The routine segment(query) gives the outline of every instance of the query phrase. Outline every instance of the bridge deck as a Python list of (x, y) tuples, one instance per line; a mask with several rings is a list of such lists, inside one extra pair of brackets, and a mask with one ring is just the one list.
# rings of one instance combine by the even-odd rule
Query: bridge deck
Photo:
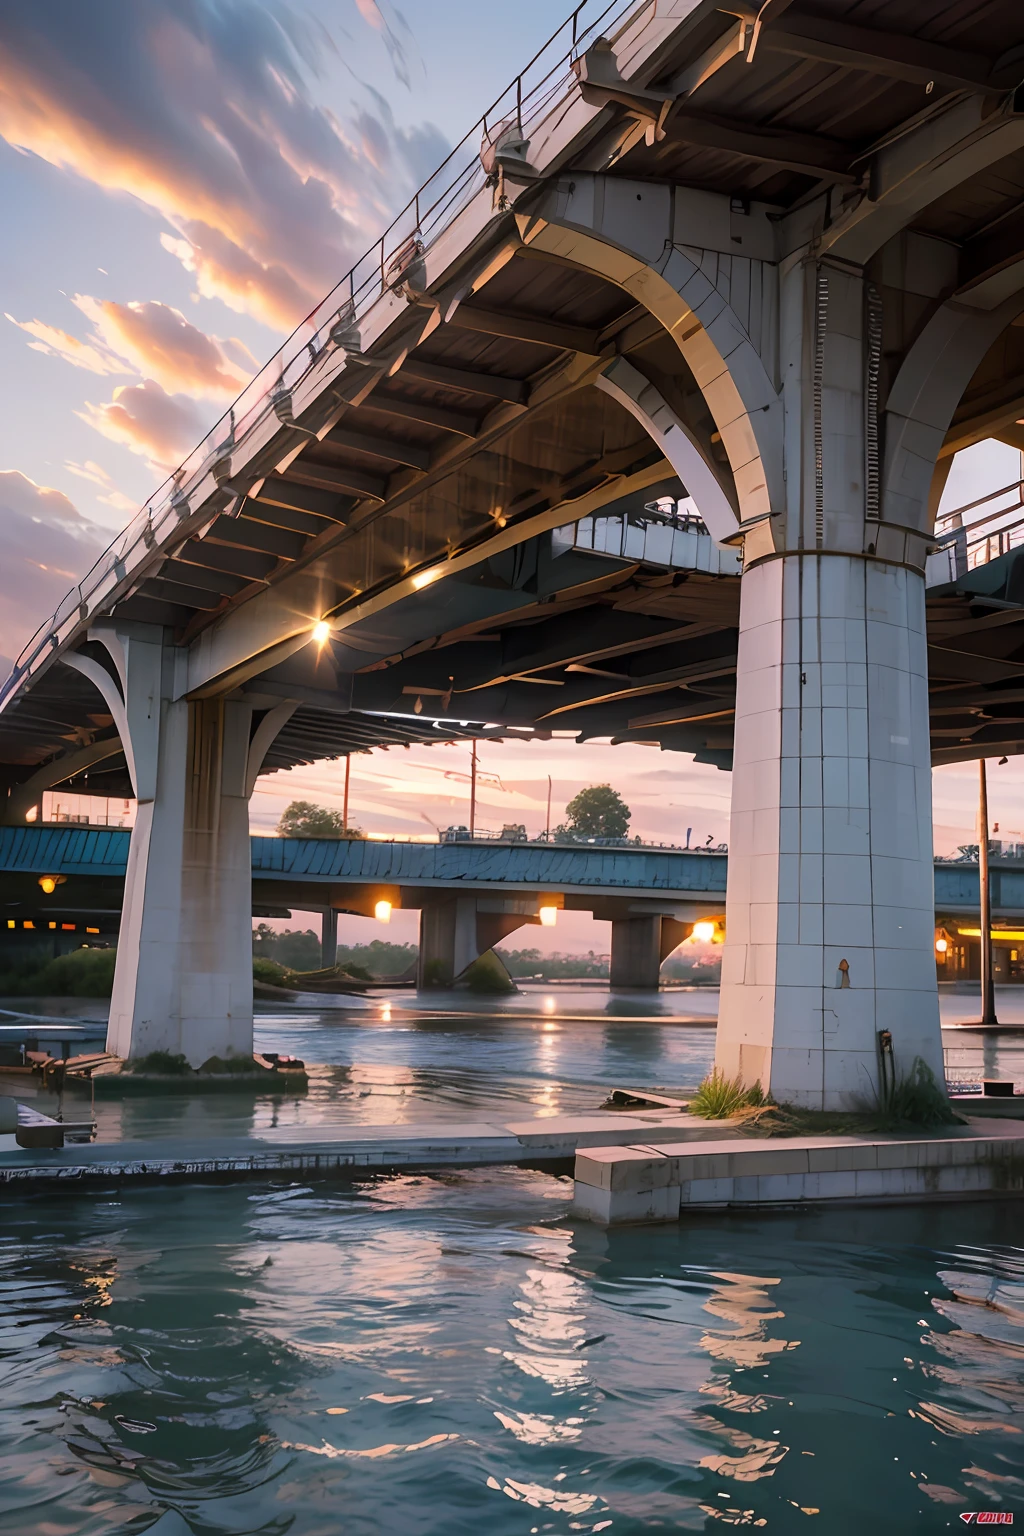
[[(725, 899), (728, 855), (653, 848), (598, 848), (535, 844), (467, 843), (439, 844), (365, 840), (291, 839), (255, 836), (251, 840), (253, 877), (258, 879), (306, 885), (361, 884), (512, 890), (580, 890)], [(0, 827), (0, 874), (87, 876), (123, 879), (126, 872), (130, 834), (127, 830), (70, 826)], [(937, 910), (972, 911), (979, 907), (978, 865), (935, 861), (935, 897)], [(1024, 865), (995, 861), (991, 868), (994, 910), (1002, 915), (1024, 912)]]

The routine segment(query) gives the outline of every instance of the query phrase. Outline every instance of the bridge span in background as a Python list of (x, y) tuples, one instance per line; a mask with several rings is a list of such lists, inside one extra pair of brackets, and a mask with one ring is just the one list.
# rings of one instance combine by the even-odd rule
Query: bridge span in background
[[(375, 917), (381, 907), (420, 911), (420, 973), (455, 979), (477, 956), (523, 926), (557, 921), (557, 911), (584, 911), (611, 923), (611, 980), (618, 987), (657, 988), (661, 963), (701, 920), (713, 922), (718, 939), (723, 931), (728, 855), (643, 847), (610, 848), (495, 841), (432, 843), (353, 839), (294, 839), (255, 836), (250, 839), (254, 916), (286, 916), (293, 909), (323, 914), (324, 964), (334, 963), (339, 913)], [(45, 825), (0, 830), (0, 943), (23, 944), (27, 936), (53, 934), (62, 950), (89, 941), (117, 941), (131, 836), (127, 830)], [(978, 975), (979, 873), (977, 863), (935, 861), (935, 930), (939, 979), (972, 979)], [(1024, 922), (1024, 862), (993, 860), (991, 870), (997, 978), (1005, 981), (1024, 977), (1024, 935), (1013, 925)]]
[(180, 1049), (192, 1060), (251, 1048), (249, 797), (258, 773), (381, 744), (570, 728), (582, 738), (645, 741), (732, 769), (731, 868), (717, 1063), (792, 1103), (842, 1108), (878, 1077), (878, 1032), (891, 1030), (900, 1062), (942, 1066), (933, 949), (930, 765), (1019, 751), (1024, 738), (1024, 574), (1018, 494), (935, 521), (953, 454), (990, 436), (1024, 448), (1024, 123), (1019, 0), (907, 0), (876, 25), (854, 0), (722, 8), (718, 0), (587, 0), (571, 17), (33, 638), (0, 695), (0, 753), (13, 825), (54, 785), (137, 798), (108, 1043), (122, 1055)]

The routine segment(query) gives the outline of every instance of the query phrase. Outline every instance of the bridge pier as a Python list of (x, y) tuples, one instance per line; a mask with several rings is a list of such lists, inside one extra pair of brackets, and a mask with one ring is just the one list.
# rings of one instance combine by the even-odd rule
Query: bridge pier
[(476, 959), (524, 924), (539, 922), (538, 906), (532, 898), (478, 896), (467, 894), (427, 902), (421, 907), (417, 983), (419, 989), (453, 985)]
[(321, 922), (321, 967), (327, 968), (337, 965), (338, 935), (338, 912), (332, 908), (328, 908), (323, 911)]
[(660, 985), (660, 968), (664, 960), (682, 940), (692, 925), (659, 913), (652, 913), (611, 919), (610, 985), (613, 989), (658, 990)]
[(104, 696), (117, 723), (137, 799), (136, 821), (131, 836), (106, 1048), (124, 1058), (137, 1058), (158, 1050), (184, 1055), (194, 1067), (213, 1056), (251, 1055), (253, 1014), (251, 924), (252, 894), (248, 802), (263, 755), (294, 704), (258, 714), (245, 700), (183, 698), (183, 652), (165, 643), (161, 629), (133, 624), (92, 631), (104, 652), (70, 659)]
[(943, 1080), (934, 956), (931, 791), (924, 567), (929, 538), (921, 508), (887, 509), (868, 425), (873, 362), (868, 318), (875, 299), (860, 275), (809, 263), (792, 271), (782, 297), (787, 413), (805, 446), (802, 459), (791, 452), (785, 504), (747, 533), (741, 602), (726, 930), (716, 1063), (728, 1075), (759, 1083), (781, 1100), (818, 1109), (854, 1108), (872, 1100), (878, 1083), (879, 1032), (891, 1030), (898, 1071), (909, 1071), (918, 1056)]

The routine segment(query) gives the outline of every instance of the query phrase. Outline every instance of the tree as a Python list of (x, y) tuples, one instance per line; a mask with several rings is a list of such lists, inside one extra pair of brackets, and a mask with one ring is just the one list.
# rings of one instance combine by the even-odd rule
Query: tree
[(566, 806), (566, 830), (583, 837), (621, 838), (627, 836), (631, 815), (629, 808), (619, 793), (607, 784), (589, 786), (580, 791)]
[(347, 838), (364, 839), (366, 834), (359, 828), (350, 824), (346, 829), (341, 811), (299, 800), (291, 803), (282, 814), (277, 829), (280, 836), (296, 838)]

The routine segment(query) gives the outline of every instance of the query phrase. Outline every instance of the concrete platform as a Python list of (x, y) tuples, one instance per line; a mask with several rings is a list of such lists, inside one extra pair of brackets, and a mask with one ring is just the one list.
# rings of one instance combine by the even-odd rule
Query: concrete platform
[(990, 1119), (964, 1126), (940, 1137), (866, 1139), (850, 1137), (792, 1138), (770, 1142), (734, 1138), (699, 1144), (650, 1143), (587, 1149), (576, 1154), (573, 1213), (605, 1226), (677, 1221), (690, 1210), (784, 1206), (824, 1202), (882, 1202), (1024, 1193), (1024, 1124)]
[(342, 1170), (385, 1170), (403, 1167), (456, 1166), (570, 1160), (579, 1147), (620, 1147), (640, 1140), (649, 1145), (717, 1140), (722, 1136), (723, 1121), (715, 1124), (668, 1109), (629, 1114), (610, 1112), (534, 1119), (509, 1123), (420, 1124), (372, 1126), (325, 1124), (264, 1130), (245, 1137), (210, 1137), (185, 1141), (169, 1138), (121, 1143), (70, 1145), (56, 1151), (17, 1148), (13, 1136), (0, 1135), (0, 1188), (133, 1179), (260, 1176), (282, 1172), (321, 1177)]

